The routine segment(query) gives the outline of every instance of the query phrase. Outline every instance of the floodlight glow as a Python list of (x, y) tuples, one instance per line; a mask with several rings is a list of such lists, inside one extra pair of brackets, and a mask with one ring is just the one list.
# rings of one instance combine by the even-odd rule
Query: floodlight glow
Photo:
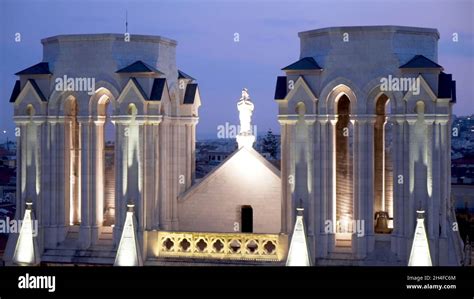
[(24, 216), (21, 226), (20, 232), (15, 249), (13, 259), (13, 263), (20, 265), (30, 266), (38, 264), (39, 260), (36, 241), (34, 238), (32, 210), (32, 203), (28, 201)]
[(414, 238), (410, 255), (408, 266), (432, 266), (432, 264), (429, 247), (429, 243), (426, 234), (424, 223), (424, 211), (417, 211), (418, 215), (417, 221), (417, 225), (415, 231)]
[(295, 225), (293, 233), (290, 244), (290, 247), (286, 264), (286, 266), (311, 266), (307, 244), (307, 240), (305, 230), (303, 218), (303, 208), (297, 208), (298, 214), (296, 218)]
[(116, 258), (113, 266), (142, 266), (142, 261), (138, 243), (137, 241), (135, 227), (136, 227), (133, 215), (133, 209), (134, 205), (131, 204), (127, 205), (128, 209), (122, 234), (117, 252)]

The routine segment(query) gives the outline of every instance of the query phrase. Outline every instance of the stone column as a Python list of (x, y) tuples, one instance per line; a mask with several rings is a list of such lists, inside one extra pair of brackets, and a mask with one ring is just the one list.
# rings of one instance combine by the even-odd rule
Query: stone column
[[(440, 121), (436, 119), (433, 126), (432, 147), (432, 192), (430, 201), (432, 201), (433, 213), (432, 228), (433, 226), (433, 237), (435, 241), (436, 252), (439, 247), (439, 239), (441, 220), (442, 222), (441, 213), (442, 198), (441, 195), (441, 186), (443, 183), (441, 180), (441, 162), (442, 164), (441, 155), (440, 132)], [(434, 264), (439, 265), (439, 256), (437, 251), (432, 258)]]
[(428, 237), (431, 241), (434, 237), (434, 217), (438, 218), (440, 215), (434, 215), (433, 186), (433, 163), (433, 156), (434, 148), (433, 150), (434, 140), (434, 130), (433, 126), (434, 122), (434, 118), (431, 116), (425, 116), (425, 130), (426, 134), (424, 147), (426, 148), (425, 152), (424, 163), (426, 166), (426, 183), (427, 193), (425, 199), (424, 207), (426, 211), (424, 215), (427, 215), (427, 220), (425, 220), (425, 227), (427, 231)]
[(92, 186), (91, 163), (90, 164), (91, 155), (90, 142), (91, 138), (92, 122), (88, 116), (83, 117), (78, 117), (80, 135), (81, 171), (80, 181), (81, 191), (81, 221), (79, 233), (79, 244), (82, 249), (85, 249), (90, 247), (92, 239), (91, 232), (92, 200), (93, 195), (91, 187)]
[(92, 140), (91, 145), (93, 149), (91, 152), (91, 161), (94, 161), (91, 167), (93, 179), (91, 180), (93, 184), (91, 187), (93, 196), (91, 201), (92, 205), (91, 226), (92, 226), (91, 231), (92, 244), (96, 244), (98, 242), (103, 224), (104, 204), (104, 182), (105, 184), (104, 171), (105, 156), (104, 153), (104, 132), (105, 116), (98, 116), (96, 120), (93, 121), (92, 136)]
[(294, 199), (295, 175), (295, 159), (294, 155), (295, 137), (295, 131), (296, 119), (279, 119), (282, 130), (281, 152), (282, 170), (281, 174), (282, 190), (282, 207), (281, 205), (282, 217), (281, 221), (283, 233), (291, 234), (294, 223), (293, 219), (295, 211)]
[(392, 240), (391, 243), (392, 252), (396, 253), (399, 257), (403, 259), (403, 255), (405, 251), (403, 244), (403, 237), (405, 234), (405, 229), (404, 224), (406, 220), (404, 210), (404, 189), (405, 179), (403, 174), (404, 172), (404, 161), (405, 157), (403, 153), (404, 141), (404, 120), (400, 117), (393, 117), (394, 122), (392, 134), (392, 145), (394, 150), (392, 151), (393, 179), (393, 224)]
[(47, 149), (44, 153), (44, 164), (45, 164), (43, 176), (45, 192), (44, 191), (45, 198), (49, 199), (44, 207), (43, 213), (45, 218), (45, 247), (50, 248), (56, 247), (58, 240), (58, 235), (57, 228), (58, 223), (57, 218), (57, 192), (56, 181), (57, 183), (56, 174), (57, 148), (59, 142), (57, 138), (55, 130), (57, 121), (56, 117), (49, 117), (45, 127), (46, 131), (44, 137), (47, 138)]
[(368, 184), (366, 185), (364, 193), (366, 194), (365, 198), (365, 202), (366, 210), (365, 217), (366, 222), (365, 224), (367, 240), (367, 252), (373, 252), (375, 244), (374, 223), (374, 174), (375, 171), (374, 166), (374, 127), (376, 119), (375, 116), (369, 116), (367, 120), (365, 127), (367, 139), (366, 148), (366, 156), (364, 160), (367, 162), (366, 171), (366, 175)]
[(450, 163), (451, 158), (450, 154), (451, 150), (450, 134), (451, 136), (449, 123), (447, 117), (444, 119), (440, 119), (437, 121), (439, 124), (440, 146), (439, 144), (440, 150), (439, 156), (440, 158), (440, 179), (443, 183), (440, 186), (440, 202), (441, 200), (440, 212), (441, 238), (447, 238), (447, 230), (449, 229), (447, 221), (448, 218), (447, 213), (447, 207), (450, 200), (450, 192), (449, 194), (451, 179), (450, 170), (451, 172)]
[(170, 141), (169, 135), (170, 126), (170, 122), (169, 117), (164, 117), (162, 122), (159, 127), (160, 135), (159, 140), (160, 138), (159, 154), (160, 174), (159, 178), (160, 182), (159, 187), (160, 185), (160, 228), (164, 230), (170, 230), (171, 228), (170, 201), (169, 191), (169, 184), (170, 170), (168, 167), (168, 163), (170, 162), (168, 158), (168, 149)]
[(409, 180), (407, 185), (408, 189), (406, 201), (406, 217), (405, 221), (406, 225), (407, 239), (406, 249), (407, 255), (405, 256), (409, 257), (409, 253), (411, 249), (411, 246), (415, 229), (416, 213), (415, 181), (416, 177), (415, 168), (415, 158), (417, 154), (418, 148), (418, 142), (416, 136), (416, 130), (417, 116), (407, 116), (407, 132), (406, 136), (407, 140), (406, 146), (407, 154), (405, 158), (407, 162), (407, 172), (405, 177), (404, 175), (404, 180)]
[(314, 265), (317, 250), (315, 241), (318, 236), (319, 238), (319, 232), (320, 226), (316, 222), (315, 216), (317, 212), (316, 206), (318, 205), (316, 195), (317, 190), (316, 187), (317, 181), (320, 177), (316, 177), (316, 169), (315, 164), (318, 164), (319, 158), (316, 141), (316, 116), (313, 115), (305, 117), (305, 121), (307, 128), (308, 137), (306, 141), (306, 150), (305, 152), (307, 164), (307, 180), (306, 184), (308, 189), (307, 202), (304, 207), (306, 222), (308, 242), (310, 243), (310, 251), (312, 262)]
[(115, 127), (115, 146), (114, 148), (115, 164), (115, 224), (113, 230), (113, 234), (114, 244), (118, 246), (120, 240), (121, 234), (122, 229), (125, 218), (123, 218), (125, 214), (125, 206), (124, 197), (126, 189), (124, 179), (126, 175), (126, 156), (124, 152), (124, 146), (126, 146), (126, 141), (124, 138), (124, 129), (122, 124), (114, 115), (111, 120)]
[[(160, 123), (153, 126), (153, 136), (156, 138), (153, 140), (154, 146), (154, 153), (155, 157), (154, 168), (155, 169), (154, 184), (155, 186), (154, 195), (153, 216), (152, 229), (157, 231), (160, 227), (161, 221), (160, 212), (161, 214), (161, 198), (160, 194), (161, 190), (160, 185), (160, 181), (162, 173), (161, 174), (160, 151), (160, 147), (161, 141), (159, 131), (160, 133)], [(161, 123), (161, 115), (160, 117), (160, 121)]]
[(155, 204), (154, 201), (154, 193), (155, 191), (154, 180), (157, 172), (155, 170), (155, 145), (153, 131), (154, 123), (148, 122), (143, 125), (144, 137), (144, 151), (143, 149), (144, 154), (143, 158), (144, 162), (143, 194), (144, 200), (144, 228), (150, 230), (153, 226), (153, 212)]
[(336, 156), (335, 133), (337, 120), (337, 116), (332, 115), (328, 117), (328, 125), (326, 138), (328, 144), (326, 158), (327, 168), (326, 172), (327, 176), (326, 200), (327, 204), (327, 216), (326, 220), (330, 223), (331, 227), (331, 231), (328, 235), (328, 251), (332, 253), (335, 249), (336, 241), (336, 173)]
[[(367, 165), (366, 156), (367, 147), (366, 134), (366, 119), (361, 116), (353, 116), (354, 137), (353, 146), (354, 146), (353, 165), (353, 209), (354, 213), (353, 218), (356, 222), (362, 221), (366, 222), (366, 209), (365, 202), (366, 194), (364, 194), (365, 190), (364, 186), (371, 185), (366, 180), (366, 169)], [(364, 230), (362, 237), (358, 235), (356, 230), (357, 226), (353, 226), (352, 243), (352, 251), (355, 257), (361, 259), (365, 257), (367, 252), (367, 246), (365, 234), (367, 229), (364, 225), (365, 232)]]
[(319, 196), (316, 207), (317, 226), (319, 226), (318, 233), (320, 237), (317, 241), (316, 245), (319, 249), (319, 253), (318, 257), (327, 257), (328, 253), (328, 237), (329, 235), (326, 231), (326, 222), (329, 218), (327, 213), (329, 203), (327, 199), (328, 197), (328, 182), (329, 178), (327, 172), (330, 165), (328, 158), (328, 132), (327, 134), (328, 120), (326, 116), (319, 116), (317, 123), (317, 147), (319, 151), (319, 158), (315, 158), (316, 163), (314, 163), (317, 170), (316, 173), (316, 177), (320, 179), (315, 182), (320, 185), (316, 187), (316, 192)]

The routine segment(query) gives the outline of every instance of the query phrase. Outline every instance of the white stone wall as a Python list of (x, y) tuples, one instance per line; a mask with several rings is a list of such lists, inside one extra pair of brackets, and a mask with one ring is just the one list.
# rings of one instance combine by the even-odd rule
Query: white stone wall
[[(331, 259), (335, 254), (343, 252), (353, 259), (368, 259), (374, 256), (376, 236), (374, 232), (374, 138), (375, 102), (382, 93), (380, 79), (387, 76), (420, 78), (420, 94), (415, 96), (412, 92), (392, 91), (383, 92), (389, 97), (390, 112), (386, 121), (393, 123), (393, 174), (394, 230), (390, 236), (391, 254), (395, 260), (403, 264), (407, 262), (415, 227), (416, 209), (422, 208), (426, 210), (426, 222), (434, 265), (459, 265), (459, 234), (450, 228), (454, 220), (450, 196), (450, 137), (449, 127), (452, 103), (447, 99), (437, 99), (439, 69), (420, 69), (412, 72), (398, 68), (416, 55), (422, 55), (437, 63), (437, 42), (440, 34), (434, 29), (393, 26), (368, 26), (364, 27), (339, 27), (320, 29), (299, 33), (301, 44), (300, 58), (313, 57), (323, 70), (311, 71), (287, 71), (287, 81), (292, 80), (294, 85), (285, 98), (278, 100), (280, 122), (282, 129), (282, 184), (286, 232), (290, 233), (297, 205), (296, 198), (301, 194), (307, 194), (304, 199), (305, 213), (313, 259)], [(335, 221), (335, 134), (337, 118), (337, 100), (343, 93), (349, 98), (354, 141), (351, 153), (353, 157), (353, 211), (352, 219), (365, 221), (364, 235), (360, 238), (354, 234), (350, 235), (349, 249), (336, 246), (335, 234), (325, 232), (325, 220)], [(307, 153), (296, 153), (296, 105), (304, 102), (306, 109), (305, 120), (308, 127)], [(287, 182), (290, 176), (309, 178), (308, 185), (297, 183), (293, 186)], [(420, 99), (425, 105), (425, 113), (420, 119), (414, 108)], [(298, 161), (309, 156), (307, 170), (296, 166)], [(403, 184), (398, 183), (399, 174), (403, 176)]]
[(237, 222), (241, 228), (241, 206), (250, 205), (253, 210), (253, 233), (281, 233), (281, 184), (278, 170), (252, 149), (243, 148), (231, 156), (199, 183), (182, 195), (178, 201), (179, 221), (179, 231), (213, 232), (234, 232), (234, 225)]
[[(125, 218), (125, 205), (130, 202), (135, 203), (135, 214), (138, 221), (138, 240), (143, 249), (146, 242), (144, 231), (154, 229), (172, 229), (177, 227), (177, 196), (192, 184), (194, 173), (195, 131), (200, 100), (198, 91), (194, 104), (183, 105), (183, 95), (177, 91), (176, 41), (158, 36), (131, 35), (128, 43), (121, 34), (86, 34), (82, 35), (62, 35), (43, 39), (43, 62), (47, 62), (52, 75), (20, 75), (21, 92), (14, 104), (15, 120), (21, 129), (21, 135), (18, 139), (18, 218), (22, 217), (26, 200), (32, 200), (39, 224), (40, 250), (55, 248), (65, 240), (70, 231), (76, 240), (67, 241), (75, 249), (85, 249), (98, 244), (103, 228), (104, 169), (103, 164), (103, 130), (105, 102), (112, 106), (111, 120), (115, 127), (115, 212), (114, 243), (117, 244)], [(77, 120), (79, 124), (79, 164), (78, 177), (79, 191), (77, 207), (70, 206), (70, 177), (69, 169), (71, 160), (68, 103), (74, 99), (78, 105)], [(55, 90), (55, 78), (69, 77), (95, 79), (94, 91), (73, 91)], [(160, 70), (163, 74), (119, 74), (115, 72), (133, 63), (139, 60)], [(166, 78), (167, 82), (160, 101), (148, 100), (154, 78)], [(43, 102), (27, 79), (34, 79), (47, 101)], [(70, 226), (70, 217), (72, 209), (78, 214), (79, 228)], [(144, 96), (130, 78), (136, 75), (145, 94)], [(180, 173), (186, 176), (186, 184), (182, 186), (177, 184)], [(134, 115), (129, 114), (131, 104), (137, 109)], [(26, 112), (29, 104), (34, 112), (31, 116)]]

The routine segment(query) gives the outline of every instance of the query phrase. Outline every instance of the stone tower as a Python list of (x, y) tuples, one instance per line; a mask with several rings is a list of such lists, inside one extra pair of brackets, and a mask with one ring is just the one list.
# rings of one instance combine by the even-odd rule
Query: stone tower
[[(39, 224), (39, 252), (57, 248), (83, 249), (94, 247), (107, 234), (113, 234), (113, 243), (117, 244), (125, 219), (127, 204), (135, 204), (138, 241), (142, 249), (146, 230), (163, 229), (171, 230), (177, 226), (177, 196), (192, 184), (194, 177), (195, 131), (200, 103), (199, 91), (194, 79), (176, 68), (176, 41), (158, 36), (132, 35), (129, 40), (121, 34), (88, 34), (84, 35), (62, 35), (43, 39), (43, 61), (18, 73), (18, 78), (10, 101), (14, 107), (14, 119), (17, 126), (18, 161), (17, 180), (17, 220), (24, 215), (25, 200), (32, 201)], [(113, 127), (112, 153), (113, 169), (112, 176), (105, 174), (107, 122)], [(6, 253), (6, 259), (16, 239), (11, 236)], [(111, 185), (111, 195), (105, 192), (106, 185)]]
[(312, 259), (317, 264), (383, 265), (388, 264), (407, 265), (417, 219), (416, 209), (426, 210), (425, 221), (433, 265), (458, 265), (462, 258), (462, 242), (453, 225), (456, 221), (450, 196), (450, 127), (452, 106), (455, 102), (455, 83), (438, 63), (437, 43), (440, 35), (436, 29), (390, 26), (371, 26), (367, 27), (339, 27), (300, 32), (300, 60), (282, 69), (286, 75), (277, 79), (275, 99), (278, 104), (282, 138), (282, 226), (285, 233), (290, 233), (295, 220), (295, 212), (301, 199), (304, 208)]

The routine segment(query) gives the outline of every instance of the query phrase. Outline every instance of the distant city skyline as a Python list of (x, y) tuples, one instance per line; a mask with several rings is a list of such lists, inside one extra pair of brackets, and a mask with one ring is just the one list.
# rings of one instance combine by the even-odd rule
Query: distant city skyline
[[(236, 104), (242, 88), (247, 87), (255, 106), (252, 122), (261, 134), (271, 128), (278, 135), (277, 106), (273, 99), (276, 77), (283, 74), (281, 68), (299, 59), (299, 44), (298, 32), (312, 29), (335, 26), (396, 25), (437, 28), (440, 33), (438, 61), (457, 83), (457, 103), (454, 107), (454, 113), (458, 115), (474, 114), (473, 96), (474, 60), (474, 5), (472, 1), (380, 1), (339, 2), (329, 1), (186, 1), (51, 1), (5, 0), (0, 2), (0, 61), (1, 65), (0, 90), (4, 105), (0, 113), (0, 132), (6, 129), (9, 138), (14, 138), (13, 108), (8, 102), (16, 77), (13, 73), (42, 61), (42, 38), (62, 34), (97, 33), (125, 33), (125, 12), (128, 11), (128, 26), (130, 34), (142, 34), (159, 35), (177, 40), (177, 62), (180, 69), (197, 79), (201, 90), (202, 104), (197, 132), (198, 139), (217, 137), (217, 128), (225, 123), (238, 124)], [(15, 33), (21, 33), (21, 42), (15, 42)], [(458, 42), (452, 42), (452, 36), (456, 32), (458, 36)], [(233, 41), (237, 32), (239, 41)]]

